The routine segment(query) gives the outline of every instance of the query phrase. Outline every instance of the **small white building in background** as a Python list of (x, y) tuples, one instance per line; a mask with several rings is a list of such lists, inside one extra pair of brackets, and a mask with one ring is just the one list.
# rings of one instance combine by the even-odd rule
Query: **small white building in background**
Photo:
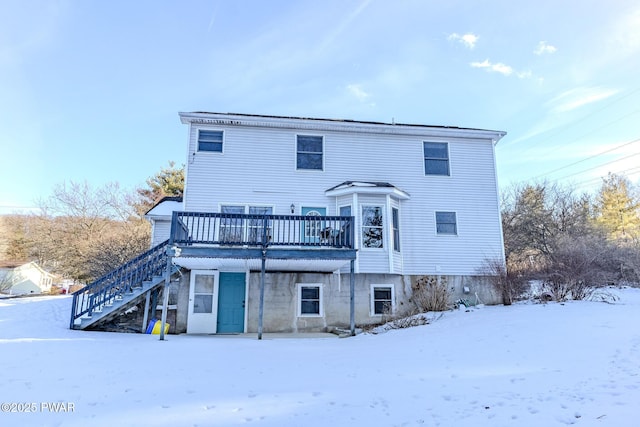
[(46, 271), (32, 261), (24, 263), (16, 262), (0, 262), (0, 289), (4, 294), (13, 295), (38, 294), (50, 292), (54, 279), (54, 275)]

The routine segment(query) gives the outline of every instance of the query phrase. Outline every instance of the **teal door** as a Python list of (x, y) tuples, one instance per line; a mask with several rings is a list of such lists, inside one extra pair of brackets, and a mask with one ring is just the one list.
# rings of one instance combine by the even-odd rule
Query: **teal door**
[(217, 333), (240, 333), (244, 332), (245, 305), (245, 273), (231, 273), (219, 272), (219, 279), (218, 307), (217, 328)]
[(324, 228), (322, 223), (323, 222), (313, 217), (326, 216), (326, 208), (320, 207), (301, 207), (301, 215), (308, 217), (310, 219), (303, 221), (301, 231), (303, 243), (320, 243), (320, 233)]

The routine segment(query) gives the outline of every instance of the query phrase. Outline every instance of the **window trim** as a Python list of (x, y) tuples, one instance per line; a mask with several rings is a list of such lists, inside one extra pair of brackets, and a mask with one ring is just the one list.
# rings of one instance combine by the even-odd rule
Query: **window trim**
[[(322, 283), (297, 283), (297, 317), (312, 318), (320, 318), (324, 317), (324, 306), (323, 291), (323, 287)], [(302, 313), (302, 288), (319, 288), (319, 313)]]
[[(295, 137), (294, 163), (296, 172), (300, 171), (302, 172), (306, 171), (313, 172), (324, 172), (325, 168), (325, 136), (316, 134), (309, 134), (297, 133)], [(298, 146), (298, 136), (309, 137), (316, 137), (321, 138), (322, 146), (322, 153), (321, 151), (322, 159), (322, 165), (320, 169), (302, 168), (298, 168), (298, 153), (299, 155)], [(317, 154), (319, 153), (313, 152), (302, 152), (308, 154)]]
[[(359, 214), (360, 218), (359, 225), (359, 239), (362, 250), (367, 250), (382, 251), (386, 250), (385, 243), (385, 214), (386, 204), (375, 204), (362, 203), (360, 206), (360, 210)], [(380, 228), (381, 232), (381, 239), (382, 243), (380, 247), (373, 247), (365, 246), (364, 241), (363, 231), (365, 227), (368, 228)], [(364, 220), (363, 209), (366, 207), (370, 207), (379, 208), (381, 213), (382, 219), (382, 226), (370, 226), (364, 224)]]
[[(423, 163), (423, 168), (425, 176), (432, 176), (451, 177), (451, 158), (450, 151), (449, 142), (439, 141), (431, 141), (427, 140), (422, 142), (422, 149), (423, 157), (422, 155)], [(433, 157), (427, 158), (425, 150), (426, 148), (425, 143), (434, 144), (446, 145), (447, 156), (446, 158), (447, 164), (447, 174), (428, 173), (426, 165), (428, 160), (446, 160), (443, 158), (439, 158)]]
[[(202, 153), (224, 154), (225, 145), (225, 131), (218, 129), (197, 129), (196, 147), (195, 152)], [(219, 132), (222, 134), (221, 149), (220, 151), (206, 150), (200, 150), (200, 132)]]
[(379, 317), (384, 316), (384, 313), (375, 313), (375, 288), (389, 288), (391, 292), (391, 314), (395, 313), (396, 309), (395, 287), (394, 284), (370, 284), (370, 317)]
[[(435, 234), (438, 236), (458, 236), (459, 234), (458, 225), (459, 221), (458, 220), (458, 216), (456, 211), (435, 211), (434, 213), (435, 229)], [(453, 233), (443, 232), (439, 232), (438, 229), (438, 213), (443, 213), (454, 214), (455, 219), (454, 228), (455, 228)], [(442, 223), (445, 224), (452, 224), (450, 223)]]

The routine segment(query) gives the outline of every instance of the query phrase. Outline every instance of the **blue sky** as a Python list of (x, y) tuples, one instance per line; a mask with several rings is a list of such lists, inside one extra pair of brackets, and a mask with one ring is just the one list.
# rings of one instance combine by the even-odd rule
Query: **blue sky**
[(509, 134), (496, 146), (500, 187), (534, 179), (558, 180), (592, 191), (607, 172), (624, 172), (635, 183), (640, 177), (640, 4), (636, 1), (471, 1), (381, 0), (265, 1), (158, 1), (4, 0), (0, 2), (0, 214), (35, 205), (38, 199), (47, 197), (57, 183), (86, 180), (96, 187), (115, 180), (128, 189), (141, 185), (170, 160), (185, 163), (187, 128), (179, 122), (178, 111), (215, 111), (428, 124), (504, 130)]

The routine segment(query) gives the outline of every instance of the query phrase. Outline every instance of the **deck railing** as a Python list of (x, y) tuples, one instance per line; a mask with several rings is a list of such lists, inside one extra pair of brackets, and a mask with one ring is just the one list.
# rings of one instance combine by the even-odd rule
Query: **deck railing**
[(74, 328), (75, 320), (83, 316), (91, 316), (94, 311), (101, 309), (104, 305), (109, 304), (120, 298), (126, 293), (131, 293), (135, 287), (141, 287), (143, 282), (150, 280), (155, 276), (161, 276), (166, 269), (167, 259), (166, 249), (169, 241), (165, 241), (133, 259), (81, 289), (73, 293), (72, 309), (70, 323), (70, 328)]
[(354, 218), (350, 216), (322, 216), (238, 214), (191, 212), (173, 212), (171, 238), (171, 244), (182, 245), (205, 244), (211, 245), (246, 246), (279, 246), (302, 247), (339, 248), (354, 249)]

